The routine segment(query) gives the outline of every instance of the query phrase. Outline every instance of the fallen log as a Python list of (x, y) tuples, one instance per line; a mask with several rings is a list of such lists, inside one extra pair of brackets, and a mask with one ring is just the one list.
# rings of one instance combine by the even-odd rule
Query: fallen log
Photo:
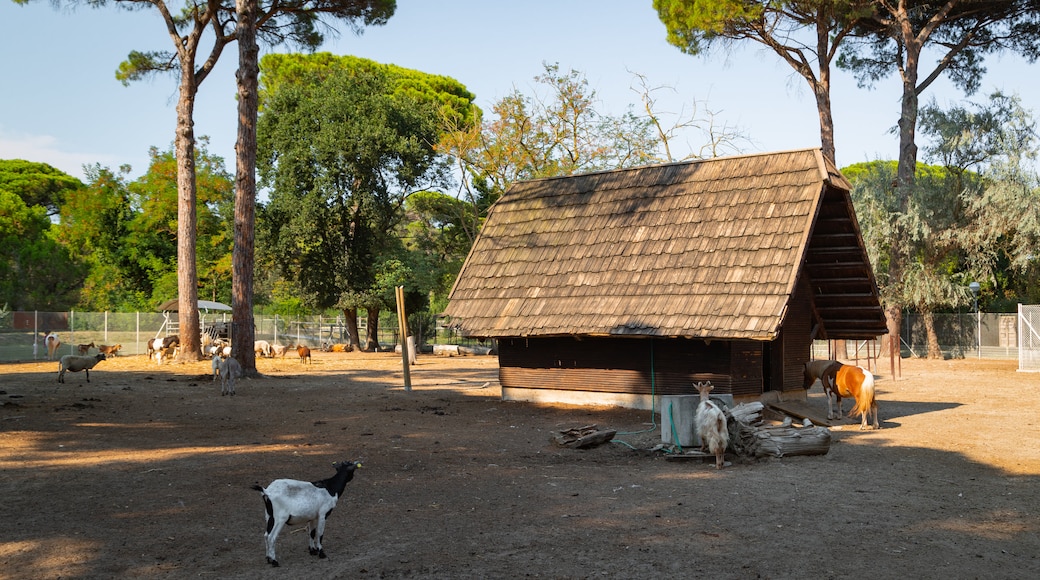
[(760, 403), (740, 404), (729, 412), (730, 448), (739, 455), (758, 458), (770, 456), (779, 457), (802, 455), (820, 455), (828, 453), (831, 440), (830, 431), (823, 427), (817, 427), (807, 420), (802, 427), (792, 426), (790, 419), (778, 426), (763, 426), (759, 417), (764, 406)]
[(588, 425), (582, 427), (564, 430), (553, 435), (552, 440), (557, 445), (563, 447), (583, 449), (597, 446), (612, 440), (616, 434), (616, 430), (600, 430), (597, 425)]

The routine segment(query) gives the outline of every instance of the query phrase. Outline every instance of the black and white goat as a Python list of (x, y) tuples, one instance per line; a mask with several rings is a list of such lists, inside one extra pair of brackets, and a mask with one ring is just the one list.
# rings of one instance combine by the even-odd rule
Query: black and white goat
[(97, 363), (106, 359), (106, 355), (102, 352), (94, 356), (65, 355), (60, 358), (59, 366), (58, 383), (64, 383), (64, 376), (66, 372), (74, 372), (85, 371), (86, 375), (86, 382), (89, 382), (89, 370), (93, 368)]
[(724, 462), (724, 455), (729, 442), (729, 436), (726, 416), (721, 408), (709, 398), (709, 393), (714, 388), (710, 381), (695, 383), (701, 399), (697, 409), (695, 422), (698, 435), (700, 439), (702, 451), (706, 449), (716, 456), (716, 469), (722, 469)]
[(284, 525), (293, 526), (307, 523), (309, 550), (310, 554), (323, 558), (327, 557), (322, 545), (325, 524), (346, 485), (353, 477), (355, 470), (361, 467), (361, 463), (353, 460), (333, 464), (337, 474), (325, 480), (310, 482), (288, 479), (277, 479), (264, 488), (257, 484), (251, 487), (261, 492), (265, 505), (266, 530), (265, 535), (267, 562), (275, 567), (279, 566), (275, 552), (275, 542)]

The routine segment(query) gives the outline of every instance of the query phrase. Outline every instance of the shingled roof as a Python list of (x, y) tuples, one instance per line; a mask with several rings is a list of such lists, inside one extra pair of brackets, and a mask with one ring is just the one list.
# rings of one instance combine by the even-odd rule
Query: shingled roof
[(817, 338), (863, 338), (885, 334), (885, 319), (850, 201), (848, 181), (823, 158), (819, 148), (652, 166), (514, 183), (493, 207), (456, 281), (446, 312), (467, 336), (493, 337), (554, 336), (655, 336), (771, 340), (777, 336), (804, 265), (814, 298)]

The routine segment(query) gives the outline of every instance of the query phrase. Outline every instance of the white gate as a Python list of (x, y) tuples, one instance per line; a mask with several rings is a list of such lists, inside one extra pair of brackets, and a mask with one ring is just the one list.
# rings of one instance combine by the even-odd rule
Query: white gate
[(1040, 372), (1040, 305), (1025, 305), (1019, 304), (1018, 312), (1019, 364), (1019, 371)]

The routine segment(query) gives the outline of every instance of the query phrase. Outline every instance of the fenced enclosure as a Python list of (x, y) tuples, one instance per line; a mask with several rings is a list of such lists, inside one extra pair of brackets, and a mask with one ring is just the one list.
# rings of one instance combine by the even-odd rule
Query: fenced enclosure
[[(43, 341), (45, 332), (57, 332), (62, 343), (57, 355), (74, 354), (77, 344), (122, 345), (119, 355), (146, 354), (148, 340), (177, 333), (177, 313), (48, 312), (12, 311), (0, 318), (0, 362), (43, 360), (48, 356)], [(289, 318), (273, 315), (255, 315), (255, 340), (267, 340), (273, 344), (306, 345), (314, 349), (321, 349), (333, 343), (349, 344), (346, 322), (342, 316), (333, 317), (320, 315)], [(477, 341), (461, 338), (449, 328), (414, 328), (417, 335), (425, 336), (424, 343), (473, 344)], [(379, 348), (393, 348), (399, 341), (396, 313), (381, 317), (378, 333)], [(199, 313), (203, 332), (230, 326), (231, 314), (227, 312)], [(363, 342), (367, 336), (366, 319), (359, 317), (359, 332)]]
[(1040, 372), (1040, 305), (1019, 305), (1018, 316), (1018, 339), (1019, 371)]

